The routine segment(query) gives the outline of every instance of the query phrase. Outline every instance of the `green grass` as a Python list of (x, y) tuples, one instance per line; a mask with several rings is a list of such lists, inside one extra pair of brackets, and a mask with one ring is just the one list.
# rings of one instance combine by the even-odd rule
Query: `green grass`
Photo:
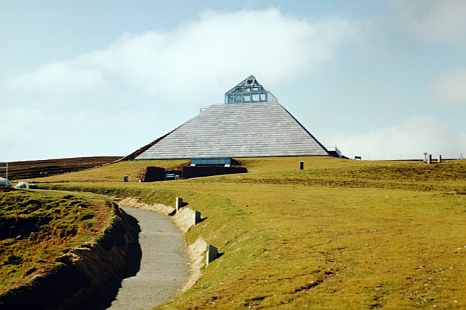
[[(219, 259), (203, 270), (204, 275), (194, 287), (161, 308), (196, 308), (215, 307), (222, 308), (265, 307), (336, 309), (387, 308), (391, 309), (428, 308), (446, 309), (466, 306), (466, 301), (463, 296), (466, 289), (466, 161), (449, 161), (439, 164), (427, 165), (421, 162), (355, 161), (321, 157), (304, 157), (299, 158), (275, 158), (239, 159), (250, 172), (243, 174), (151, 183), (124, 183), (120, 181), (122, 175), (131, 174), (152, 163), (141, 161), (108, 166), (95, 171), (65, 175), (62, 180), (45, 179), (51, 187), (88, 191), (117, 196), (136, 196), (149, 203), (160, 202), (173, 205), (175, 196), (181, 196), (194, 209), (200, 210), (207, 219), (187, 233), (187, 240), (190, 244), (200, 235), (224, 253)], [(180, 164), (168, 161), (156, 163), (167, 167)], [(302, 159), (305, 163), (305, 171), (300, 171), (297, 165)], [(91, 173), (95, 173), (95, 179), (90, 178)]]
[(93, 240), (100, 234), (109, 222), (110, 209), (107, 201), (99, 196), (91, 194), (47, 191), (36, 191), (17, 190), (2, 193), (0, 197), (0, 295), (15, 286), (28, 282), (31, 278), (41, 273), (51, 270), (56, 260), (60, 256), (68, 249)]
[(40, 182), (116, 182), (123, 181), (123, 176), (129, 176), (129, 182), (138, 182), (141, 174), (146, 166), (153, 166), (162, 167), (168, 169), (175, 169), (190, 162), (187, 160), (173, 160), (169, 161), (157, 160), (152, 160), (148, 161), (125, 161), (114, 164), (93, 169), (91, 169), (75, 173), (67, 173), (46, 178), (36, 179)]

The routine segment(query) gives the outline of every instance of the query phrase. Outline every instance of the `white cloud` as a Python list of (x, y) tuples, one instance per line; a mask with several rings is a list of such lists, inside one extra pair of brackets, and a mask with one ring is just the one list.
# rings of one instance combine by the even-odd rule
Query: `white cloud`
[(87, 68), (86, 64), (74, 61), (56, 62), (44, 65), (29, 73), (19, 75), (12, 78), (6, 82), (6, 89), (22, 92), (23, 91), (30, 91), (42, 93), (51, 93), (69, 95), (74, 95), (81, 92), (94, 90), (102, 86), (104, 80), (101, 72), (92, 68)]
[(433, 93), (435, 101), (442, 103), (462, 104), (466, 105), (466, 68), (458, 68), (447, 73), (436, 80), (433, 84)]
[(435, 119), (427, 117), (413, 117), (393, 126), (386, 128), (373, 130), (362, 133), (339, 133), (327, 134), (325, 140), (338, 142), (337, 146), (342, 150), (343, 154), (349, 157), (357, 156), (361, 156), (365, 159), (422, 159), (424, 151), (434, 156), (443, 155), (443, 157), (458, 158), (461, 153), (466, 156), (466, 133), (455, 133), (450, 131), (443, 125)]
[(336, 49), (347, 39), (355, 34), (355, 25), (348, 20), (336, 18), (326, 18), (313, 22), (286, 16), (278, 9), (269, 9), (262, 11), (218, 12), (214, 11), (206, 11), (195, 21), (182, 25), (172, 32), (151, 31), (143, 34), (125, 35), (108, 48), (94, 51), (67, 61), (46, 64), (34, 71), (13, 78), (7, 84), (10, 88), (36, 91), (63, 92), (70, 95), (79, 92), (91, 92), (101, 87), (106, 82), (118, 82), (138, 88), (152, 95), (167, 95), (182, 98), (195, 96), (202, 97), (213, 87), (217, 89), (226, 89), (252, 73), (259, 78), (266, 77), (270, 85), (296, 76), (303, 72), (312, 70), (333, 57)]
[(398, 12), (403, 20), (403, 24), (408, 27), (408, 30), (423, 38), (431, 41), (452, 42), (465, 42), (466, 36), (466, 1), (462, 0), (414, 0), (410, 1), (399, 1)]
[[(144, 33), (124, 35), (107, 48), (93, 50), (70, 59), (48, 62), (30, 71), (0, 81), (0, 102), (3, 112), (13, 109), (28, 110), (27, 114), (13, 114), (8, 123), (8, 134), (0, 133), (0, 145), (10, 145), (2, 155), (3, 159), (12, 160), (35, 158), (105, 154), (125, 154), (174, 128), (195, 115), (198, 107), (223, 102), (223, 93), (252, 73), (267, 86), (271, 87), (283, 81), (292, 80), (319, 67), (332, 59), (343, 43), (357, 35), (357, 25), (346, 19), (334, 17), (321, 18), (313, 21), (287, 16), (277, 9), (266, 10), (224, 11), (205, 11), (196, 19), (169, 31), (149, 31)], [(29, 134), (19, 134), (27, 130)]]
[(144, 139), (144, 134), (149, 131), (145, 126), (153, 128), (152, 122), (161, 122), (160, 117), (152, 116), (145, 120), (145, 111), (124, 111), (120, 113), (113, 111), (98, 113), (94, 111), (78, 111), (70, 110), (64, 113), (53, 109), (41, 109), (40, 105), (37, 108), (8, 106), (1, 109), (0, 152), (0, 161), (9, 161), (69, 157), (91, 155), (124, 155), (156, 138), (150, 135)]

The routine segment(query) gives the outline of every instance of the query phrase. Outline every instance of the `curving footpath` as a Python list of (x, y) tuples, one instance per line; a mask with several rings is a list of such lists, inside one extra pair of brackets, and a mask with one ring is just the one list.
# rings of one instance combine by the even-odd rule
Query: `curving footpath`
[(124, 279), (121, 287), (116, 298), (112, 303), (110, 309), (150, 309), (157, 305), (165, 302), (175, 295), (185, 282), (188, 276), (188, 268), (187, 270), (188, 259), (185, 250), (186, 246), (183, 234), (172, 222), (168, 217), (148, 210), (133, 208), (127, 208), (123, 206), (124, 211), (137, 219), (141, 228), (139, 239), (142, 252), (142, 257), (140, 265), (140, 269), (136, 275), (132, 277)]

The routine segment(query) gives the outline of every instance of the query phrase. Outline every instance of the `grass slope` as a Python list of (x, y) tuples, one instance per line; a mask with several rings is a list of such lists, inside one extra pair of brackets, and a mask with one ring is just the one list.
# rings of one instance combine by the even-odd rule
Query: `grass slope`
[(15, 190), (3, 193), (0, 197), (0, 294), (4, 293), (11, 288), (27, 282), (38, 274), (46, 272), (52, 269), (57, 259), (68, 249), (85, 243), (94, 240), (97, 235), (101, 234), (108, 223), (111, 210), (107, 200), (97, 195), (91, 194), (42, 191)]
[[(95, 180), (88, 174), (79, 173), (67, 175), (66, 179), (48, 178), (46, 182), (58, 182), (49, 186), (124, 196), (136, 196), (147, 202), (160, 202), (173, 205), (174, 197), (181, 196), (194, 209), (200, 210), (207, 219), (187, 233), (187, 242), (193, 242), (200, 234), (210, 243), (216, 245), (224, 255), (203, 270), (204, 275), (194, 287), (161, 308), (200, 308), (211, 307), (226, 308), (309, 307), (317, 309), (403, 308), (432, 307), (443, 309), (466, 306), (464, 295), (466, 288), (466, 161), (450, 161), (429, 166), (420, 162), (377, 162), (342, 160), (324, 157), (305, 157), (300, 158), (279, 158), (241, 159), (250, 172), (245, 174), (151, 183), (130, 183), (114, 182), (124, 176), (153, 163), (143, 162), (120, 163), (95, 170)], [(305, 163), (305, 171), (298, 170), (298, 163), (302, 159)], [(166, 161), (166, 168), (180, 163)]]

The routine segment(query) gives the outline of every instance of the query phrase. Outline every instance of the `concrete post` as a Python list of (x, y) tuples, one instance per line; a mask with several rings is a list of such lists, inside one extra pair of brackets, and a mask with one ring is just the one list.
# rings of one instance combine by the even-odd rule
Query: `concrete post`
[(304, 161), (300, 161), (299, 164), (299, 168), (300, 170), (304, 170)]
[(427, 164), (431, 164), (432, 162), (432, 154), (428, 154), (427, 157)]
[(201, 222), (201, 212), (200, 212), (196, 210), (194, 210), (193, 217), (193, 224), (195, 225)]
[(206, 265), (208, 265), (218, 257), (218, 251), (216, 247), (212, 245), (208, 245), (207, 253), (206, 258)]
[(438, 163), (441, 163), (442, 161), (442, 155), (439, 155), (438, 158)]
[(178, 210), (181, 209), (183, 206), (183, 201), (181, 197), (176, 197), (176, 211), (180, 211)]

